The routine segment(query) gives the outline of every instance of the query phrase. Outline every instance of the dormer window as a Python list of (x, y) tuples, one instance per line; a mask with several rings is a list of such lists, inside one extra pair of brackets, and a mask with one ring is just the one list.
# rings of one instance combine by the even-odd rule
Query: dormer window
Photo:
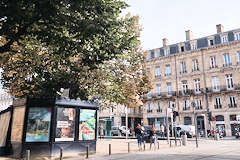
[(235, 33), (235, 40), (240, 40), (240, 32), (236, 32), (238, 33)]
[(181, 52), (184, 52), (184, 46), (181, 46)]
[(222, 43), (227, 43), (228, 41), (228, 39), (227, 35), (225, 35), (221, 37)]
[(171, 50), (167, 49), (166, 48), (165, 53), (166, 56), (170, 55), (170, 51)]
[(191, 49), (194, 50), (198, 49), (197, 48), (197, 47), (196, 43), (192, 43), (191, 45)]
[(209, 41), (209, 46), (213, 46), (214, 44), (214, 40), (212, 39), (210, 40)]

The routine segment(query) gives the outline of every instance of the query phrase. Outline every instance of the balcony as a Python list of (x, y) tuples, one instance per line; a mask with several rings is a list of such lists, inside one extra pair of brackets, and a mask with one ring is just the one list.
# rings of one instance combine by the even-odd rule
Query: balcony
[(184, 74), (188, 72), (185, 70), (182, 71), (180, 71), (180, 74)]
[(232, 63), (227, 63), (222, 65), (224, 66), (222, 67), (228, 67), (232, 66)]
[(174, 96), (176, 96), (176, 91), (173, 91), (169, 92), (165, 92), (157, 93), (153, 93), (151, 97), (149, 97), (148, 95), (144, 95), (143, 94), (142, 99), (146, 100), (149, 99), (153, 99), (157, 98), (155, 99), (164, 98), (170, 98)]
[(222, 105), (220, 104), (216, 105), (214, 105), (214, 108), (217, 109), (222, 109)]
[(228, 107), (231, 108), (237, 108), (237, 104), (228, 104)]
[(155, 75), (155, 78), (160, 78), (162, 76), (160, 75)]
[(183, 90), (179, 91), (179, 96), (187, 96), (195, 94), (194, 93), (194, 91), (189, 89), (185, 90)]
[(196, 110), (202, 110), (203, 109), (202, 106), (196, 106)]
[(162, 112), (162, 109), (157, 109), (157, 112)]
[(212, 67), (211, 65), (209, 69), (214, 69), (219, 67), (216, 65), (212, 65)]
[(147, 113), (152, 113), (152, 110), (147, 110)]
[(240, 90), (240, 85), (238, 84), (236, 84), (234, 85), (230, 87), (229, 87), (226, 85), (219, 86), (211, 87), (206, 88), (208, 93), (212, 93), (215, 94), (213, 93), (226, 92), (233, 92), (237, 90)]
[(199, 70), (198, 66), (197, 68), (193, 68), (192, 71), (193, 72), (195, 72), (199, 71)]
[(191, 110), (190, 109), (189, 105), (188, 107), (183, 107), (183, 111)]
[(165, 76), (171, 76), (171, 73), (165, 73)]

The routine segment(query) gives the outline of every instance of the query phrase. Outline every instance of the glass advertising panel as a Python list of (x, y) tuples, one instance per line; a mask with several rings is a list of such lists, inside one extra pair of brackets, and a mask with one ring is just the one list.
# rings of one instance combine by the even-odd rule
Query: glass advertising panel
[(74, 139), (74, 134), (75, 126), (74, 128), (75, 120), (75, 109), (73, 108), (58, 108), (57, 111), (57, 121), (56, 132), (56, 136), (55, 141), (73, 141)]
[(36, 107), (32, 108), (29, 108), (28, 118), (27, 122), (26, 141), (27, 142), (47, 142), (49, 141), (50, 129), (51, 112), (51, 108), (45, 108)]
[(80, 115), (79, 132), (79, 140), (95, 140), (95, 132), (96, 118), (95, 116), (96, 110), (84, 109), (80, 109)]

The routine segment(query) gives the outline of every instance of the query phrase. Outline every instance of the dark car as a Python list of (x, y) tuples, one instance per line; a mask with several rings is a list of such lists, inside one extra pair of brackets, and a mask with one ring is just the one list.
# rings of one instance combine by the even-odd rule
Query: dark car
[(150, 133), (150, 126), (143, 126), (143, 142), (150, 143), (150, 135), (149, 137)]
[(112, 136), (119, 136), (120, 134), (119, 127), (117, 126), (112, 126), (112, 132), (111, 130)]

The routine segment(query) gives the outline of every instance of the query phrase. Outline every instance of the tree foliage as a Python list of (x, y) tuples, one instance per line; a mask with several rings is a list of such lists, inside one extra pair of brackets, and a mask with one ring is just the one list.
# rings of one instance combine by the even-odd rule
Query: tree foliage
[(0, 5), (0, 31), (1, 41), (0, 45), (1, 63), (3, 70), (3, 82), (5, 87), (9, 89), (10, 93), (14, 96), (19, 97), (23, 97), (27, 95), (38, 96), (53, 96), (62, 88), (70, 88), (70, 97), (73, 98), (79, 97), (83, 99), (87, 99), (90, 92), (88, 92), (90, 84), (96, 83), (96, 78), (95, 73), (97, 73), (102, 64), (113, 59), (119, 58), (120, 54), (124, 53), (128, 54), (134, 50), (138, 36), (133, 30), (133, 25), (136, 18), (130, 16), (123, 18), (119, 18), (121, 11), (128, 6), (123, 0), (82, 0), (78, 1), (70, 0), (43, 0), (39, 1), (35, 0), (31, 0), (27, 1), (23, 0), (1, 0)]
[[(146, 69), (144, 61), (145, 57), (143, 52), (140, 47), (140, 41), (137, 39), (135, 39), (132, 44), (133, 46), (131, 49), (119, 55), (114, 60), (106, 61), (102, 64), (100, 66), (98, 70), (96, 70), (95, 77), (96, 81), (90, 85), (89, 92), (90, 90), (90, 95), (98, 95), (99, 100), (103, 105), (101, 106), (113, 106), (117, 103), (118, 104), (124, 105), (128, 107), (136, 107), (142, 105), (141, 96), (145, 94), (151, 90), (151, 84), (150, 73), (146, 71)], [(137, 36), (139, 36), (141, 29), (138, 22), (138, 17), (135, 17), (131, 23), (131, 32)]]

